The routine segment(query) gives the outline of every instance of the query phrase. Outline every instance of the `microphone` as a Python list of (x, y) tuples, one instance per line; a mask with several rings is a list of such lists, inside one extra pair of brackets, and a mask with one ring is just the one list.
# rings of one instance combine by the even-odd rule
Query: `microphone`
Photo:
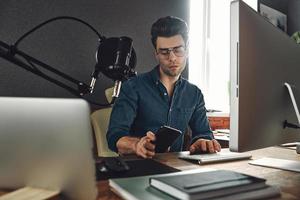
[(125, 68), (129, 68), (129, 62), (131, 57), (132, 47), (132, 39), (131, 39), (127, 37), (120, 37), (118, 43), (118, 45), (116, 53), (116, 58), (114, 66), (116, 68), (120, 68), (124, 67)]
[(92, 93), (94, 89), (96, 81), (98, 78), (100, 72), (101, 72), (108, 77), (114, 80), (115, 82), (113, 97), (113, 99), (117, 98), (119, 94), (121, 86), (121, 82), (126, 80), (133, 76), (136, 76), (135, 68), (136, 60), (136, 55), (132, 43), (132, 39), (128, 37), (122, 36), (124, 37), (103, 39), (100, 43), (98, 49), (96, 53), (96, 58), (97, 64), (95, 65), (95, 69), (92, 74), (92, 78), (90, 86), (90, 93)]
[(112, 104), (119, 95), (121, 87), (122, 82), (120, 81), (124, 79), (127, 79), (132, 76), (137, 74), (133, 71), (134, 75), (133, 73), (132, 75), (132, 71), (129, 65), (132, 52), (132, 39), (127, 37), (121, 37), (119, 40), (116, 55), (116, 59), (113, 68), (116, 70), (120, 70), (122, 74), (122, 69), (123, 71), (123, 77), (119, 78), (120, 80), (115, 80), (115, 84), (112, 97), (113, 97)]

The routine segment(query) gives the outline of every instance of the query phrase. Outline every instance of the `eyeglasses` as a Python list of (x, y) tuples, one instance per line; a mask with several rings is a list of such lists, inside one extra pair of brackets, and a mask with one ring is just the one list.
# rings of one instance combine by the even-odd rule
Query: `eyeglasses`
[(178, 47), (168, 48), (161, 48), (157, 50), (158, 55), (159, 54), (163, 57), (167, 59), (169, 58), (171, 52), (172, 52), (176, 55), (175, 56), (179, 57), (183, 57), (185, 55), (186, 51), (185, 47), (183, 46), (176, 46)]

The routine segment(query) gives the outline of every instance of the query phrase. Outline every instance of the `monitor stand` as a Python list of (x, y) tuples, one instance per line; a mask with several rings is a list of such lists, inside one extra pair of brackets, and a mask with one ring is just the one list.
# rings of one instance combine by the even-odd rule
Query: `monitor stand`
[[(300, 172), (300, 161), (289, 160), (265, 157), (260, 159), (254, 160), (249, 162), (249, 164), (267, 167), (285, 170), (297, 172)], [(288, 90), (296, 115), (298, 122), (298, 124), (288, 123), (290, 122), (285, 121), (284, 124), (284, 128), (286, 127), (300, 129), (300, 116), (297, 104), (294, 95), (291, 85), (288, 83), (284, 83), (285, 86)], [(300, 154), (300, 143), (295, 143), (297, 153)]]
[(290, 127), (289, 125), (291, 125), (291, 129), (292, 128), (300, 128), (300, 116), (299, 111), (294, 95), (291, 85), (288, 83), (284, 83), (284, 84), (288, 90), (293, 106), (295, 111), (298, 122), (298, 125), (292, 124), (291, 124), (286, 121), (285, 122), (286, 127)]
[[(292, 86), (288, 83), (284, 83), (284, 84), (288, 90), (290, 97), (292, 101), (293, 106), (295, 111), (298, 122), (298, 125), (289, 123), (290, 122), (285, 121), (284, 123), (284, 127), (296, 128), (300, 128), (300, 116), (299, 111), (294, 95), (292, 88)], [(296, 151), (299, 155), (300, 153), (300, 143), (296, 144)]]

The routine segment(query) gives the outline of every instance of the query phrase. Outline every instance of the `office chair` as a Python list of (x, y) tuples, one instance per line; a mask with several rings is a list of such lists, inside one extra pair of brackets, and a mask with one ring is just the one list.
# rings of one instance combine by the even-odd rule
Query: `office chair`
[[(107, 131), (110, 117), (112, 109), (112, 107), (107, 107), (109, 108), (98, 109), (100, 110), (94, 111), (91, 115), (91, 120), (94, 131), (96, 142), (97, 149), (97, 153), (99, 157), (111, 157), (118, 156), (118, 154), (110, 150), (107, 143), (106, 136)], [(105, 94), (108, 101), (108, 102), (112, 102), (112, 98), (113, 88), (109, 88), (105, 90)]]

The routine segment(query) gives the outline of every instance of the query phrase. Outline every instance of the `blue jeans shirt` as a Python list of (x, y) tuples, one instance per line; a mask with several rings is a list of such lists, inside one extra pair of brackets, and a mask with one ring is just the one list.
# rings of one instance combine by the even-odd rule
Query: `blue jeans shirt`
[(108, 145), (110, 149), (117, 152), (116, 144), (119, 139), (124, 136), (128, 136), (141, 137), (145, 136), (147, 131), (151, 131), (155, 133), (161, 126), (166, 125), (181, 130), (183, 134), (175, 141), (171, 147), (170, 151), (182, 151), (184, 137), (184, 133), (189, 125), (192, 131), (192, 144), (197, 138), (212, 139), (213, 137), (212, 132), (210, 128), (206, 114), (206, 110), (202, 93), (201, 93), (200, 89), (190, 83), (182, 77), (179, 78), (175, 85), (172, 97), (169, 97), (166, 89), (159, 79), (159, 70), (156, 66), (152, 71), (137, 76), (127, 81), (122, 85), (120, 93), (113, 107), (107, 134)]

